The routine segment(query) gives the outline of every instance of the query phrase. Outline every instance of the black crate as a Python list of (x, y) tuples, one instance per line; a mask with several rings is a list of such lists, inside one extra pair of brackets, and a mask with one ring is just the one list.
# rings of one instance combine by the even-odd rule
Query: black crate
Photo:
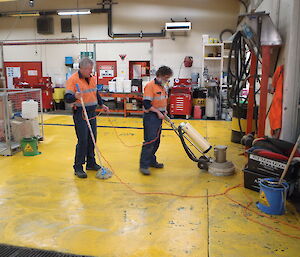
[[(276, 160), (269, 158), (264, 157), (251, 153), (250, 152), (248, 159), (247, 169), (254, 172), (271, 177), (280, 177), (282, 173), (283, 172), (287, 162), (285, 161), (280, 160)], [(291, 171), (290, 172), (291, 169), (288, 170), (288, 176)]]
[[(275, 176), (270, 175), (272, 174), (266, 175), (268, 174), (263, 174), (250, 170), (246, 167), (245, 167), (243, 171), (244, 171), (244, 187), (257, 192), (260, 192), (259, 179), (268, 178), (275, 178), (279, 179), (280, 177), (279, 175)], [(285, 178), (285, 180), (289, 185), (288, 193), (287, 196), (288, 198), (292, 196), (294, 194), (298, 195), (300, 193), (299, 190), (297, 183), (297, 180), (294, 178), (288, 177), (290, 178)]]
[[(260, 192), (259, 179), (270, 177), (272, 177), (273, 176), (264, 175), (250, 170), (246, 168), (242, 171), (244, 171), (244, 187), (254, 191)], [(279, 176), (275, 177), (278, 178), (278, 177)]]

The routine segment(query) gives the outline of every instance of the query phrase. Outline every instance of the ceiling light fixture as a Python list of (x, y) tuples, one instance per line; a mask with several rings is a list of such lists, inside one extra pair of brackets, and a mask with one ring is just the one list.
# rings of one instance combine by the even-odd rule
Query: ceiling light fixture
[(67, 11), (69, 10), (58, 11), (57, 14), (60, 15), (86, 15), (91, 14), (91, 12), (88, 8), (87, 10), (73, 10)]
[(29, 5), (30, 7), (34, 7), (34, 0), (29, 0)]

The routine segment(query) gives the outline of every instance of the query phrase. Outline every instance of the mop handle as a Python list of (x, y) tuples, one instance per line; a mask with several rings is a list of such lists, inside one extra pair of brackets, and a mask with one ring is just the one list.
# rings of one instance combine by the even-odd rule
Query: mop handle
[(290, 155), (286, 166), (285, 167), (285, 168), (280, 178), (279, 183), (280, 184), (282, 184), (282, 182), (287, 172), (292, 160), (297, 149), (299, 145), (300, 141), (300, 135), (299, 135), (297, 140)]
[[(80, 99), (84, 114), (90, 133), (94, 146), (96, 150), (97, 156), (100, 163), (100, 166), (102, 166), (101, 158), (100, 153), (100, 151), (97, 145), (96, 146), (96, 142), (93, 131), (92, 130), (91, 126), (86, 109), (82, 96), (81, 95)], [(77, 91), (80, 93), (80, 88), (78, 84), (76, 84)]]

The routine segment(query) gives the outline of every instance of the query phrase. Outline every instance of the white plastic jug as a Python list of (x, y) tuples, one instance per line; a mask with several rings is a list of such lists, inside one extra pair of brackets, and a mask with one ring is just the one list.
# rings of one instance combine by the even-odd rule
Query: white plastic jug
[(23, 101), (22, 104), (22, 118), (25, 119), (34, 119), (38, 117), (38, 102), (31, 99), (32, 100), (27, 101)]
[(131, 93), (131, 80), (124, 80), (123, 83), (123, 87), (124, 93)]
[(116, 82), (112, 81), (107, 82), (109, 83), (109, 92), (113, 92), (112, 93), (116, 92)]
[(123, 84), (124, 78), (122, 77), (117, 77), (116, 80), (116, 92), (121, 92), (119, 93), (124, 92)]

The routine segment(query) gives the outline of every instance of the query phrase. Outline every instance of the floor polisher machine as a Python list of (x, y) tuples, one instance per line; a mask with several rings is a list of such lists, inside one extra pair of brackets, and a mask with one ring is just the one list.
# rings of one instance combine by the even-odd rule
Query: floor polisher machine
[[(165, 119), (180, 139), (184, 149), (188, 156), (192, 161), (197, 162), (200, 169), (208, 171), (211, 174), (217, 176), (226, 176), (233, 175), (235, 171), (234, 164), (226, 159), (226, 154), (227, 146), (219, 145), (214, 147), (214, 159), (206, 155), (211, 150), (212, 146), (197, 130), (193, 128), (191, 124), (184, 122), (177, 127), (167, 115), (165, 115)], [(188, 145), (188, 143), (196, 149), (201, 155), (198, 159), (197, 157)]]

